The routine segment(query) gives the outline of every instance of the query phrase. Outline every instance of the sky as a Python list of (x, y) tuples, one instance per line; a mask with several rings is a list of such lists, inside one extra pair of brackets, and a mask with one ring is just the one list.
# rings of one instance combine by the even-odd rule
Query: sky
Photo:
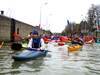
[(68, 21), (73, 22), (80, 23), (81, 20), (86, 18), (88, 10), (91, 6), (91, 4), (99, 5), (100, 4), (100, 0), (0, 0), (0, 11), (3, 10), (4, 10), (4, 15), (9, 17), (14, 18), (23, 22), (30, 24), (34, 26), (38, 26), (41, 22), (41, 27), (46, 30), (50, 30), (52, 32), (60, 32), (64, 29), (67, 24), (67, 20), (70, 20)]

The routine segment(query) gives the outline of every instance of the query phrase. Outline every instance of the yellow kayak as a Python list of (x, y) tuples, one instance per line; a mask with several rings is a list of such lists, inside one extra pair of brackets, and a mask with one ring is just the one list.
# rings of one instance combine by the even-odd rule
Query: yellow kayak
[(81, 45), (76, 45), (72, 46), (69, 46), (68, 49), (69, 52), (72, 52), (80, 50), (82, 47)]

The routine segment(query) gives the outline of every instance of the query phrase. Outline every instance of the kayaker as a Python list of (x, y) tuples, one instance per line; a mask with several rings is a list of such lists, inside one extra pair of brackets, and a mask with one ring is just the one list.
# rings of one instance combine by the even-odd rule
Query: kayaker
[(29, 48), (32, 48), (43, 49), (44, 40), (43, 42), (43, 40), (39, 35), (37, 31), (33, 31), (31, 35), (29, 36), (31, 37), (27, 37), (30, 39), (28, 45)]
[(44, 36), (43, 39), (45, 44), (48, 44), (50, 40), (49, 36)]
[(72, 44), (76, 44), (83, 45), (84, 43), (82, 39), (78, 37), (76, 37), (72, 39)]

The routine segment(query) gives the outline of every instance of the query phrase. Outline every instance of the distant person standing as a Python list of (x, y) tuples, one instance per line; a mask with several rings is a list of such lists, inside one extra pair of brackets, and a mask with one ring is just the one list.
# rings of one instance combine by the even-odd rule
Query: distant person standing
[(21, 44), (23, 39), (22, 38), (19, 34), (20, 33), (14, 32), (13, 36), (14, 38), (14, 43), (13, 41), (10, 45), (11, 49), (16, 50), (20, 50), (22, 48), (22, 44)]
[(13, 35), (14, 37), (14, 42), (20, 42), (22, 39), (23, 38), (19, 35), (20, 34), (15, 32)]

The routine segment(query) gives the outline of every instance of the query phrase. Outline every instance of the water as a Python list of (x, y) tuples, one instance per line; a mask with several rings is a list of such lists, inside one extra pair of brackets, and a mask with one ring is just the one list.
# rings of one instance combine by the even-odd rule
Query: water
[(82, 51), (81, 51), (74, 53), (70, 53), (68, 57), (67, 48), (68, 45), (62, 46), (57, 46), (57, 45), (53, 43), (49, 43), (47, 48), (49, 48), (48, 49), (48, 50), (52, 51), (48, 53), (46, 57), (39, 58), (35, 60), (27, 61), (15, 61), (12, 59), (12, 55), (13, 51), (8, 47), (4, 47), (3, 49), (0, 49), (0, 75), (57, 75), (55, 74), (60, 75), (100, 75), (100, 44), (86, 45), (83, 46)]

